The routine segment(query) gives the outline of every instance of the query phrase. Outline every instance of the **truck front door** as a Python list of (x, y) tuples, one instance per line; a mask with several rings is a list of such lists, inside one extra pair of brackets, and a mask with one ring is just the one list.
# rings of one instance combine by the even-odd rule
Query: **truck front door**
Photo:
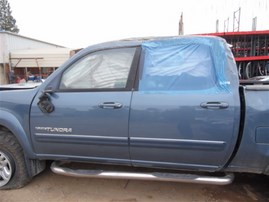
[[(31, 131), (34, 148), (37, 154), (41, 156), (52, 156), (70, 159), (84, 159), (96, 161), (116, 161), (119, 163), (129, 163), (128, 135), (129, 111), (132, 92), (131, 91), (134, 79), (136, 68), (136, 57), (138, 49), (135, 46), (130, 48), (120, 48), (103, 50), (85, 54), (75, 62), (58, 73), (58, 88), (48, 95), (50, 103), (54, 105), (54, 111), (47, 113), (45, 109), (40, 108), (38, 104), (42, 100), (42, 96), (38, 95), (33, 102), (31, 113)], [(46, 88), (50, 88), (49, 83)]]

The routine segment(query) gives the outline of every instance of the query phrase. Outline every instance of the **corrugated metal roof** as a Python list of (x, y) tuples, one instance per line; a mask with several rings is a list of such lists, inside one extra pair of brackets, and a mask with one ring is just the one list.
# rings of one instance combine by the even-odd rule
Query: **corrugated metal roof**
[(6, 34), (8, 35), (17, 37), (22, 38), (29, 40), (35, 41), (38, 42), (45, 44), (51, 45), (52, 46), (56, 46), (62, 48), (66, 48), (63, 46), (51, 43), (36, 39), (28, 37), (14, 33), (6, 31), (0, 31), (0, 34)]

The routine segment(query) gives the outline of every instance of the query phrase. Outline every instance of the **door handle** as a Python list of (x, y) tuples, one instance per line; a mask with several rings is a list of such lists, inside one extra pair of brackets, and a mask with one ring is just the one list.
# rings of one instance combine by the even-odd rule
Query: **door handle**
[(225, 102), (204, 102), (199, 105), (203, 108), (210, 109), (224, 109), (229, 107), (229, 104)]
[(100, 104), (99, 103), (99, 107), (103, 109), (117, 109), (122, 108), (123, 105), (121, 103), (115, 102), (105, 102)]

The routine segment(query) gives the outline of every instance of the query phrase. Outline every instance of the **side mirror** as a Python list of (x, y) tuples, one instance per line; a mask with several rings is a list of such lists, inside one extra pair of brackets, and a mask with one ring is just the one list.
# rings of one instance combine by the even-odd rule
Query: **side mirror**
[(42, 93), (39, 98), (39, 102), (37, 103), (40, 110), (44, 113), (52, 113), (54, 110), (54, 106), (50, 100), (50, 94), (54, 93), (54, 89), (53, 91), (52, 88), (48, 88), (46, 89), (42, 92)]

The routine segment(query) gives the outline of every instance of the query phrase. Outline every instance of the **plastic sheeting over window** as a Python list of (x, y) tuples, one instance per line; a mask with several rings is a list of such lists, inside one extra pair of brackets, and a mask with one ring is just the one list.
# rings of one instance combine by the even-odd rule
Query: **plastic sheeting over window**
[(62, 78), (60, 86), (61, 89), (81, 89), (120, 88), (125, 88), (126, 86), (129, 73), (136, 49), (134, 48), (123, 48), (119, 49), (113, 49), (100, 51), (92, 53), (85, 57), (65, 71)]
[(173, 38), (161, 40), (142, 42), (142, 50), (144, 54), (143, 63), (143, 71), (140, 77), (140, 81), (139, 90), (144, 91), (181, 91), (204, 90), (212, 89), (216, 87), (229, 91), (230, 82), (227, 77), (226, 72), (227, 59), (226, 50), (224, 46), (224, 43), (221, 39), (208, 37), (181, 37)]

